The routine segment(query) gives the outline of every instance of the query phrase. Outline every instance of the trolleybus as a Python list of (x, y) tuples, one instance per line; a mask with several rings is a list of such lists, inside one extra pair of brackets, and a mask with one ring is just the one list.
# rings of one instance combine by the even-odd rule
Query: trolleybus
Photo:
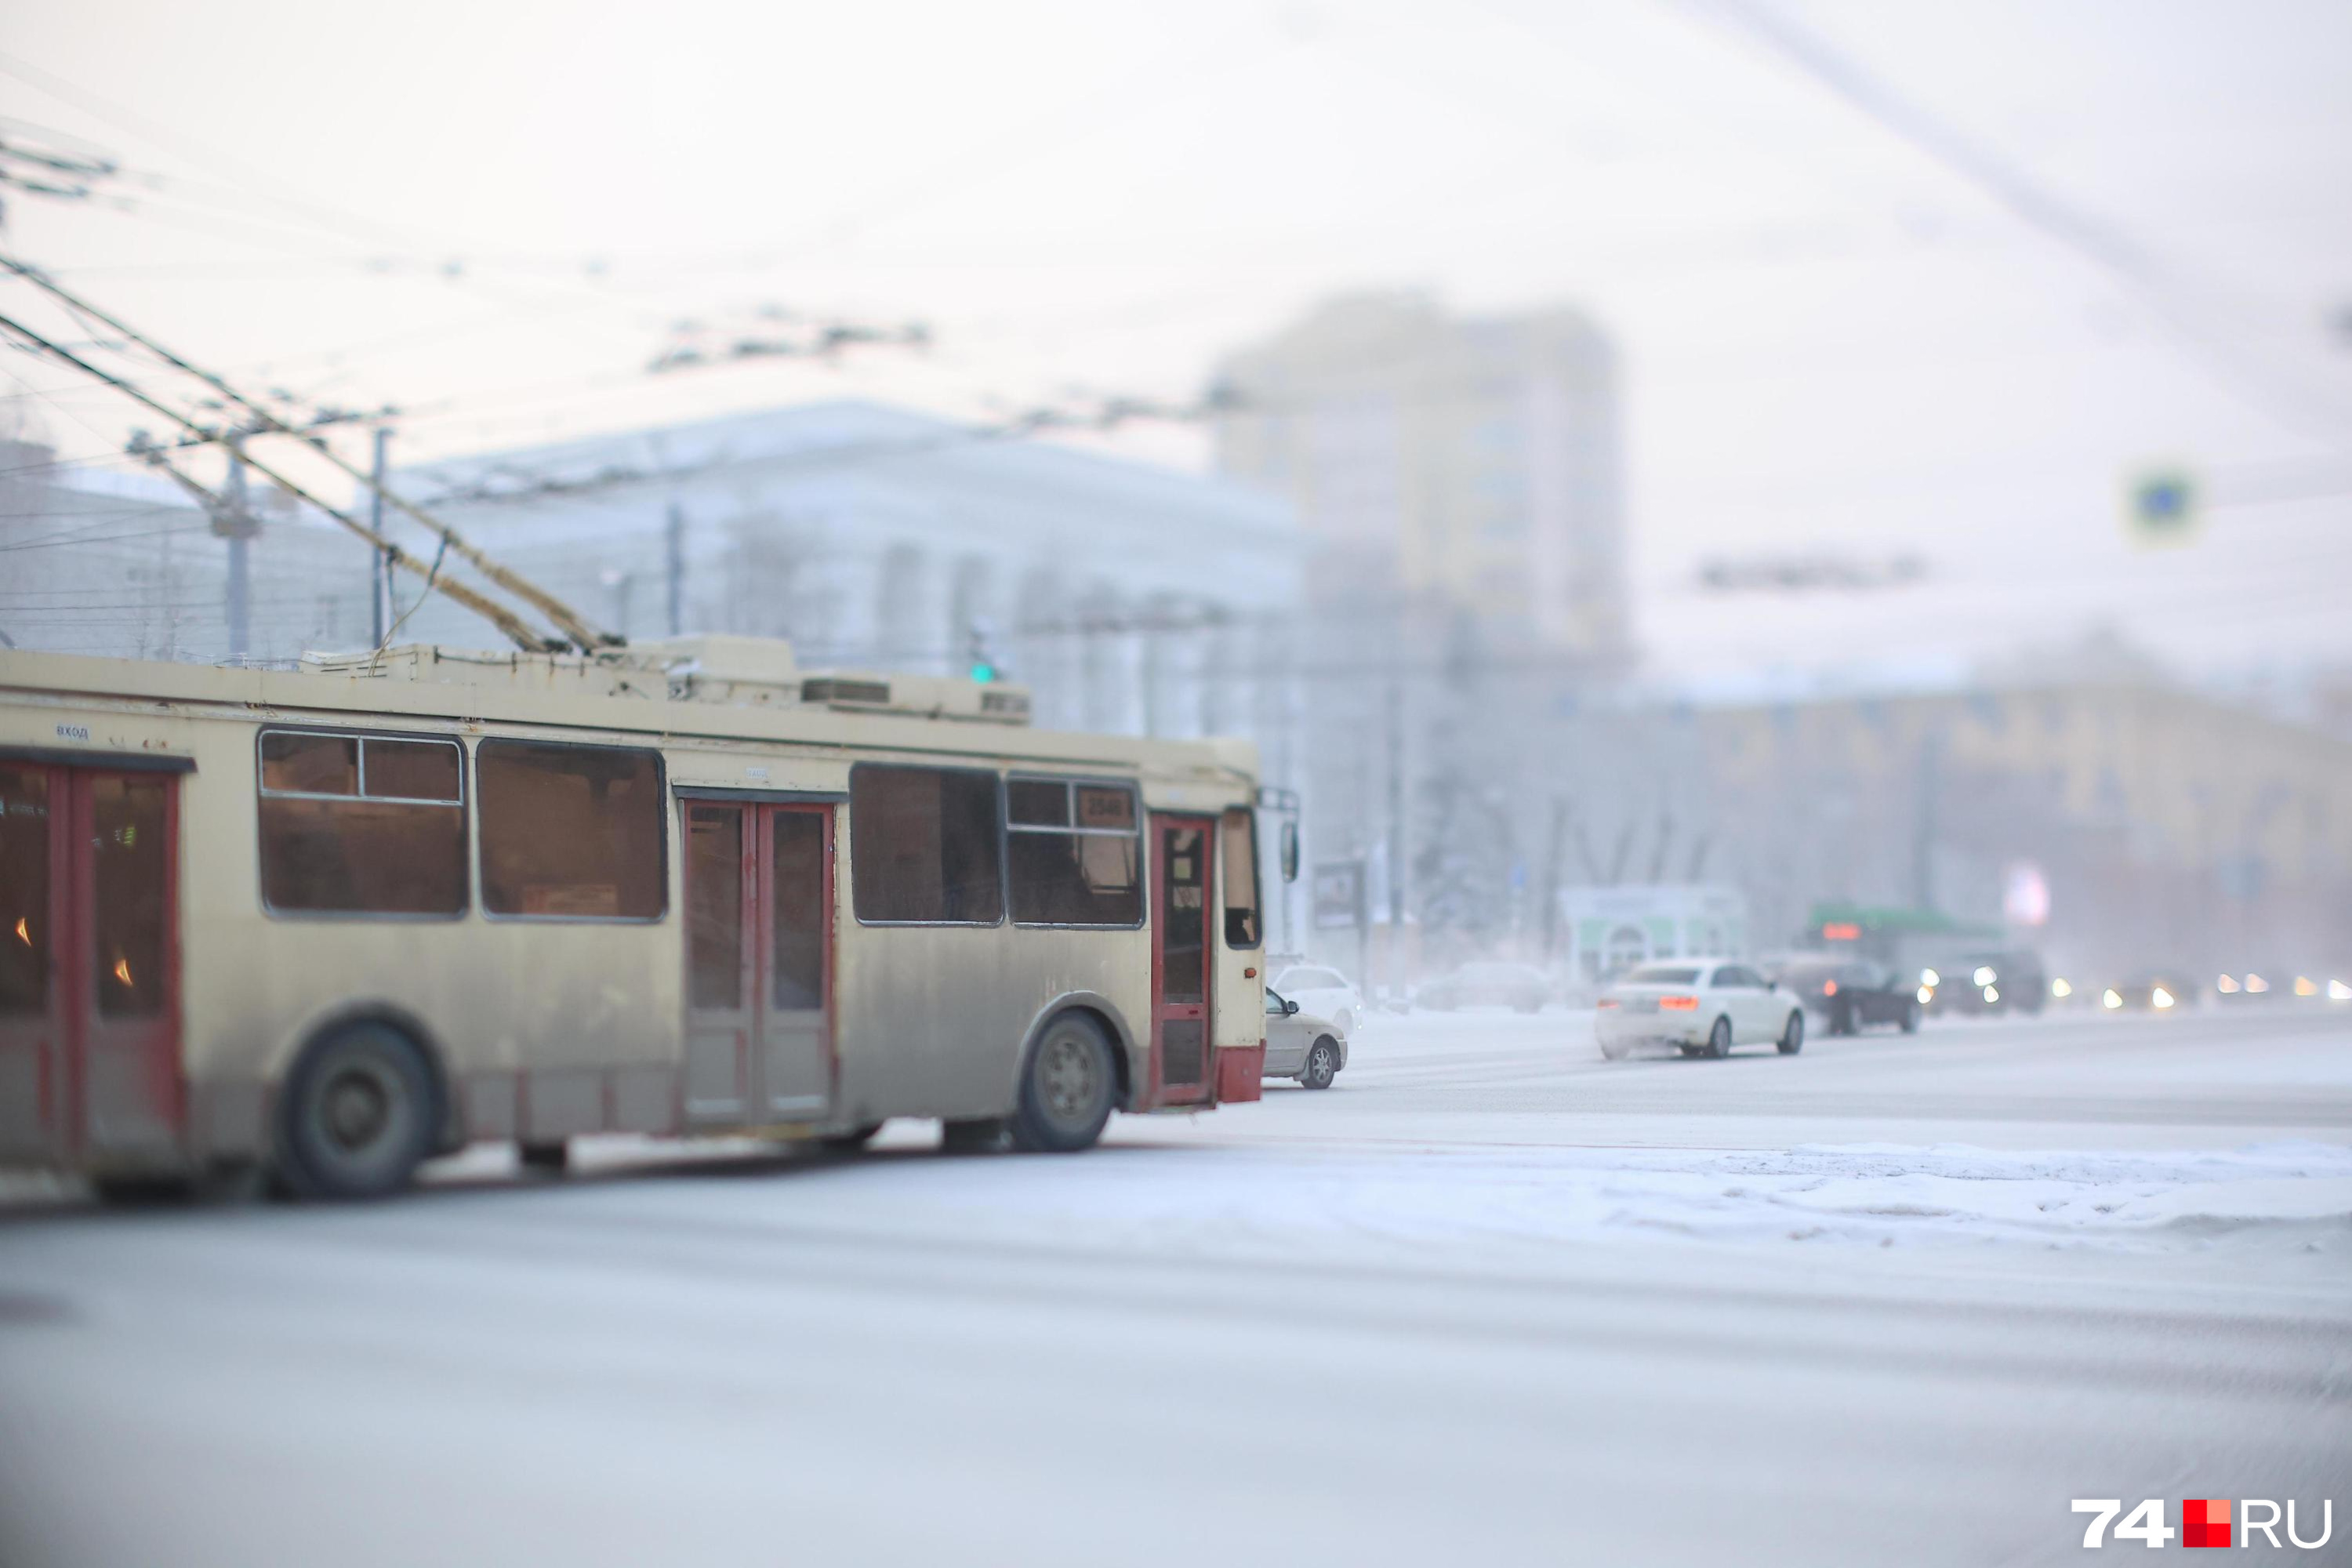
[(1240, 741), (1152, 741), (1032, 731), (1021, 689), (949, 679), (803, 672), (782, 642), (708, 637), (595, 653), (473, 654), (418, 646), (267, 670), (0, 652), (0, 1163), (77, 1171), (105, 1186), (263, 1170), (298, 1194), (359, 1197), (397, 1189), (433, 1154), (499, 1141), (548, 1165), (583, 1133), (749, 1133), (857, 1145), (888, 1117), (938, 1118), (949, 1147), (1076, 1151), (1096, 1142), (1110, 1111), (1192, 1110), (1257, 1097), (1265, 1044), (1255, 754)]

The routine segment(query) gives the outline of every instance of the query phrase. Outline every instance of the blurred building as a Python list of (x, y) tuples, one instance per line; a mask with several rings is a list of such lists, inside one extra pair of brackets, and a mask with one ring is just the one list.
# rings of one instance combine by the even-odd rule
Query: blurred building
[(1403, 595), (1475, 615), (1498, 640), (1570, 651), (1603, 665), (1622, 659), (1629, 644), (1620, 414), (1615, 350), (1587, 316), (1570, 309), (1491, 318), (1451, 318), (1424, 294), (1407, 292), (1336, 298), (1275, 336), (1230, 355), (1217, 370), (1218, 387), (1233, 406), (1217, 419), (1216, 447), (1220, 471), (1287, 497), (1318, 544), (1374, 563)]
[(2069, 968), (2118, 974), (2169, 964), (2193, 973), (2337, 963), (2352, 952), (2352, 739), (2121, 673), (1928, 690), (1741, 703), (1637, 702), (1567, 717), (1539, 744), (1555, 761), (1555, 786), (1574, 812), (1569, 873), (1579, 879), (1638, 881), (1659, 867), (1737, 885), (1748, 897), (1751, 947), (1798, 941), (1817, 901), (1917, 908), (2009, 928)]
[[(1412, 942), (1371, 944), (1401, 970), (1524, 944), (1541, 862), (1547, 794), (1528, 728), (1574, 688), (1621, 673), (1629, 656), (1620, 408), (1614, 349), (1590, 319), (1570, 309), (1476, 320), (1450, 317), (1424, 294), (1403, 292), (1336, 298), (1269, 339), (1231, 353), (1217, 369), (1219, 469), (1292, 504), (1311, 541), (1300, 663), (1307, 830), (1312, 858), (1365, 861), (1375, 922), (1416, 932)], [(1351, 963), (1352, 937), (1340, 932), (1329, 960)]]
[[(999, 438), (909, 410), (843, 401), (466, 457), (398, 470), (394, 486), (502, 561), (605, 626), (636, 638), (706, 630), (790, 637), (802, 665), (960, 674), (978, 662), (1032, 687), (1041, 726), (1166, 735), (1236, 734), (1258, 739), (1279, 783), (1291, 697), (1283, 677), (1302, 577), (1302, 539), (1286, 505), (1238, 486), (1035, 441)], [(488, 628), (438, 597), (423, 604), (401, 628), (400, 640), (478, 642)], [(402, 524), (403, 542), (429, 555), (432, 539)]]

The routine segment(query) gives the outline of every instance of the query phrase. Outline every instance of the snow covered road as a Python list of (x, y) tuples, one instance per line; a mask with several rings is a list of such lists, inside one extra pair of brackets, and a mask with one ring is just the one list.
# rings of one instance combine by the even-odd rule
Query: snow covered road
[(451, 1162), (415, 1199), (355, 1210), (100, 1211), (32, 1203), (0, 1226), (0, 1563), (2043, 1563), (2080, 1551), (2072, 1497), (2335, 1497), (2337, 1536), (2310, 1561), (2352, 1561), (2352, 1029), (2315, 1010), (1934, 1026), (1916, 1039), (1815, 1040), (1796, 1058), (1601, 1063), (1581, 1015), (1377, 1018), (1333, 1091), (1289, 1089), (1208, 1117), (1123, 1120), (1105, 1151), (1076, 1160), (939, 1157), (929, 1128), (892, 1127), (867, 1158), (835, 1163), (750, 1151), (598, 1143), (561, 1185), (520, 1181), (492, 1156)]

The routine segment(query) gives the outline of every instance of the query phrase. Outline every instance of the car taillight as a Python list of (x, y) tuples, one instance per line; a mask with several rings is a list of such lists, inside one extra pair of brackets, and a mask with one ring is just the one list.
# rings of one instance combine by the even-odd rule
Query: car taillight
[(1617, 1000), (1610, 998), (1603, 998), (1597, 1002), (1596, 1006), (1601, 1009), (1617, 1008), (1621, 1005)]
[(1822, 987), (1822, 995), (1827, 996), (1834, 996), (1838, 991), (1838, 983), (1832, 979), (1824, 982)]
[(1696, 1010), (1699, 1002), (1695, 995), (1666, 995), (1659, 998), (1658, 1006), (1664, 1010)]

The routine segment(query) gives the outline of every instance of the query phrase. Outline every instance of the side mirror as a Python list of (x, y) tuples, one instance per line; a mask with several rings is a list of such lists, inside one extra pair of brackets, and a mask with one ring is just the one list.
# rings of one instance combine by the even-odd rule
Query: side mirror
[(1285, 883), (1296, 882), (1300, 868), (1300, 837), (1297, 822), (1286, 819), (1282, 826), (1279, 847), (1279, 854), (1282, 878)]
[(1299, 1005), (1296, 1000), (1284, 999), (1283, 1007), (1284, 1016), (1296, 1016), (1299, 1011)]

